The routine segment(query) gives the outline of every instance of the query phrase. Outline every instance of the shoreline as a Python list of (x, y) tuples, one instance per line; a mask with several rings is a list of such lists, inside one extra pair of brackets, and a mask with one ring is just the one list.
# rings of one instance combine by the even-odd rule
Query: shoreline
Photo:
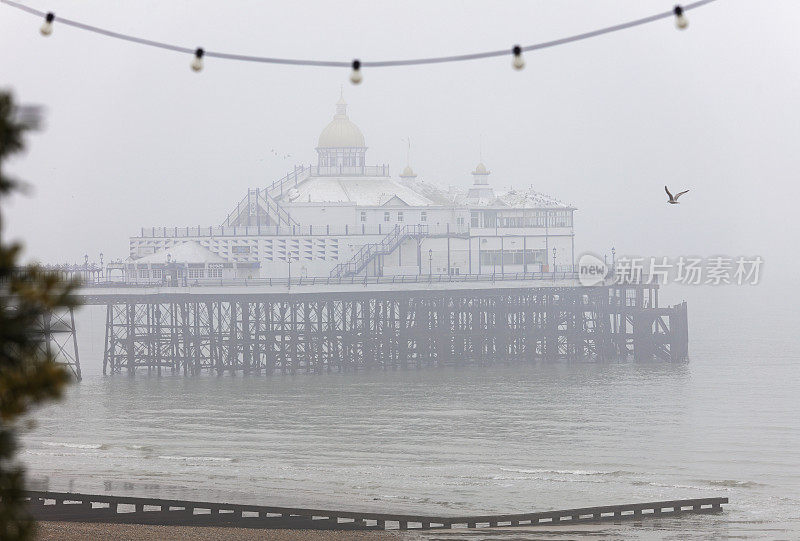
[(206, 526), (165, 526), (132, 524), (41, 521), (37, 523), (35, 539), (39, 541), (82, 541), (86, 539), (124, 541), (211, 541), (225, 540), (252, 541), (267, 539), (274, 541), (364, 541), (402, 539), (416, 539), (414, 532), (383, 531), (265, 529)]
[[(147, 525), (136, 524), (42, 521), (37, 523), (36, 541), (82, 541), (86, 540), (143, 541), (260, 541), (266, 539), (273, 541), (425, 541), (434, 536), (438, 539), (447, 538), (460, 538), (465, 534), (469, 535), (476, 534), (476, 530), (458, 529), (414, 531), (404, 530), (363, 531), (353, 530), (264, 529), (211, 526)], [(536, 536), (563, 535), (568, 532), (573, 535), (619, 535), (620, 523), (601, 524), (530, 526), (486, 528), (480, 528), (478, 532), (491, 535), (506, 532), (517, 536), (531, 534)]]

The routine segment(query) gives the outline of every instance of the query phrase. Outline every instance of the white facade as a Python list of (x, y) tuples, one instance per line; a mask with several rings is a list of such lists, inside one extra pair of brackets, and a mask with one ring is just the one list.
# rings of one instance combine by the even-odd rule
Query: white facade
[[(226, 263), (226, 276), (244, 278), (322, 277), (352, 275), (498, 274), (551, 271), (572, 270), (574, 255), (573, 208), (531, 189), (495, 195), (490, 179), (490, 172), (481, 162), (472, 173), (474, 182), (469, 190), (443, 189), (419, 180), (408, 165), (397, 179), (390, 177), (388, 166), (366, 166), (366, 144), (363, 134), (347, 115), (347, 104), (340, 98), (334, 119), (324, 128), (317, 145), (317, 165), (301, 166), (268, 186), (249, 190), (220, 226), (143, 228), (139, 236), (130, 238), (129, 281), (140, 274), (138, 267), (157, 254), (189, 243)], [(201, 261), (185, 263), (197, 267)]]

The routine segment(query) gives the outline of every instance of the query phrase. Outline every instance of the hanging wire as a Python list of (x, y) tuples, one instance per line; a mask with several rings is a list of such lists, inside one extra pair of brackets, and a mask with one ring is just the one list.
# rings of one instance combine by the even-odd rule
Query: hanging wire
[[(550, 41), (533, 44), (521, 47), (521, 52), (526, 52), (558, 46), (624, 30), (675, 16), (674, 8), (670, 10), (642, 18), (603, 28)], [(498, 50), (448, 56), (408, 59), (373, 61), (360, 61), (360, 67), (390, 67), (434, 64), (475, 60), (509, 55), (509, 48)], [(208, 58), (216, 58), (249, 62), (305, 66), (328, 67), (352, 67), (352, 61), (337, 61), (268, 57), (209, 51), (205, 50), (204, 56)], [(195, 54), (196, 48), (182, 46), (146, 39), (101, 28), (58, 16), (57, 23), (77, 28), (109, 37), (158, 48), (184, 53)], [(47, 13), (11, 0), (0, 0), (1, 3), (40, 17), (46, 17)], [(682, 6), (682, 13), (702, 6), (717, 0), (699, 0)]]

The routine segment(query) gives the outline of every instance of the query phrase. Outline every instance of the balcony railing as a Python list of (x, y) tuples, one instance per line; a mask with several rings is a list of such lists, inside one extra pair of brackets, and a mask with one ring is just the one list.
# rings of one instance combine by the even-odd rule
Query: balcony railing
[(312, 176), (369, 176), (386, 177), (390, 176), (390, 170), (388, 165), (368, 166), (310, 166)]
[[(181, 238), (204, 237), (259, 236), (332, 236), (387, 235), (395, 229), (396, 224), (387, 223), (383, 224), (332, 225), (328, 224), (284, 226), (259, 225), (245, 226), (205, 226), (183, 227), (153, 227), (141, 228), (139, 238)], [(417, 224), (428, 229), (428, 236), (465, 235), (469, 233), (469, 227), (464, 225), (435, 225)]]

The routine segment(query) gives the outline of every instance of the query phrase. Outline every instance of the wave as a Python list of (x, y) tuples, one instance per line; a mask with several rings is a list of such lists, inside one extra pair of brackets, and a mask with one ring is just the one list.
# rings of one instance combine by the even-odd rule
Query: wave
[(700, 480), (700, 482), (708, 483), (709, 485), (714, 486), (736, 488), (750, 488), (758, 486), (765, 486), (759, 483), (752, 481), (723, 480)]
[(83, 459), (90, 457), (101, 457), (100, 453), (89, 453), (62, 451), (48, 451), (25, 449), (23, 452), (24, 455), (51, 457), (79, 457)]
[[(660, 483), (656, 482), (651, 482), (638, 480), (632, 482), (633, 485), (638, 486), (650, 486), (664, 488), (693, 489), (691, 490), (709, 490), (709, 488), (707, 487), (691, 485), (675, 484)], [(711, 489), (712, 490), (723, 490), (719, 488)]]
[(146, 453), (149, 452), (153, 451), (153, 448), (145, 445), (132, 444), (130, 445), (125, 446), (125, 448), (134, 451), (141, 451)]
[(667, 488), (674, 488), (700, 490), (712, 490), (721, 491), (730, 488), (751, 488), (765, 485), (751, 481), (723, 480), (696, 480), (696, 482), (705, 484), (706, 486), (689, 485), (679, 484), (671, 484), (655, 482), (651, 482), (640, 480), (632, 482), (633, 485), (644, 486), (651, 486)]
[(208, 457), (186, 456), (159, 455), (157, 458), (165, 460), (187, 461), (200, 462), (232, 462), (235, 460), (233, 458), (225, 457)]
[(590, 470), (565, 470), (543, 469), (531, 469), (503, 468), (501, 466), (500, 470), (506, 472), (528, 474), (550, 474), (567, 475), (590, 476), (598, 475), (617, 476), (633, 473), (621, 470), (608, 471)]
[(94, 449), (84, 452), (75, 451), (71, 452), (68, 450), (61, 451), (57, 450), (37, 450), (25, 449), (23, 453), (26, 455), (48, 457), (76, 457), (84, 460), (90, 458), (100, 460), (136, 459), (141, 458), (139, 455), (127, 454), (112, 454), (100, 452), (92, 452)]
[(92, 450), (107, 449), (106, 445), (100, 444), (86, 444), (66, 442), (42, 442), (43, 445), (51, 447), (61, 447), (75, 449), (83, 449)]
[[(493, 481), (541, 481), (563, 483), (607, 483), (611, 481), (602, 479), (587, 477), (583, 477), (571, 478), (536, 475), (530, 474), (532, 475), (508, 476), (504, 476), (500, 475), (491, 477)], [(512, 486), (510, 485), (500, 484), (497, 486)]]

